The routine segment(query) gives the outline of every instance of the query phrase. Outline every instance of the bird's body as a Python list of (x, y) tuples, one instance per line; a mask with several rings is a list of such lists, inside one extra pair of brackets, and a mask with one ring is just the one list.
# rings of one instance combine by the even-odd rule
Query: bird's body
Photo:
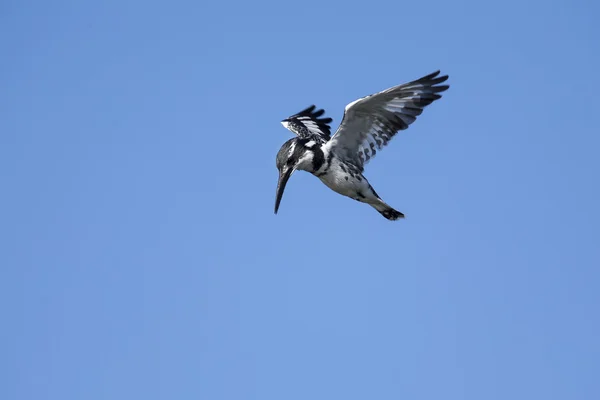
[(384, 202), (377, 194), (366, 178), (357, 170), (353, 170), (354, 166), (345, 163), (339, 159), (334, 157), (328, 170), (320, 175), (317, 175), (323, 183), (335, 192), (363, 203), (369, 204), (387, 218), (393, 220), (404, 217), (403, 214), (395, 210)]
[(449, 86), (433, 86), (446, 80), (447, 76), (436, 78), (438, 72), (419, 79), (355, 101), (346, 106), (344, 118), (335, 135), (330, 137), (330, 118), (319, 118), (324, 114), (324, 110), (317, 110), (312, 106), (282, 121), (283, 125), (298, 136), (285, 142), (277, 156), (277, 166), (280, 172), (275, 209), (277, 213), (286, 183), (294, 170), (304, 170), (316, 176), (329, 188), (340, 194), (370, 205), (388, 219), (393, 220), (404, 218), (403, 214), (386, 204), (377, 194), (363, 174), (364, 165), (400, 130), (406, 129), (422, 111), (424, 107), (440, 97), (437, 93), (446, 90)]
[(396, 215), (399, 219), (402, 214), (394, 210), (382, 201), (358, 167), (336, 156), (331, 150), (311, 139), (293, 138), (283, 145), (281, 153), (284, 159), (291, 154), (293, 160), (294, 154), (302, 154), (295, 169), (308, 172), (319, 178), (327, 187), (340, 194), (358, 201), (369, 204), (382, 213), (387, 211), (387, 215)]

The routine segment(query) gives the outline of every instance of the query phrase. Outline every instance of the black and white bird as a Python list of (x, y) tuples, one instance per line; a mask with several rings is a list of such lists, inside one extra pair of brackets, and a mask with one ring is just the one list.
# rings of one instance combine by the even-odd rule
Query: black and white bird
[(330, 129), (331, 118), (322, 118), (325, 111), (313, 105), (302, 111), (282, 121), (283, 126), (298, 136), (283, 144), (277, 155), (276, 164), (279, 171), (279, 177), (276, 194), (275, 213), (278, 211), (285, 187), (291, 175), (297, 170), (302, 170), (312, 173), (331, 189), (340, 194), (370, 205), (390, 221), (404, 218), (404, 214), (391, 207), (382, 200), (362, 174), (365, 164), (394, 137), (397, 132), (408, 128), (422, 112), (425, 107), (441, 97), (440, 93), (448, 89), (449, 85), (439, 85), (447, 80), (448, 75), (439, 76), (440, 70), (411, 82), (393, 87), (378, 93), (364, 97), (352, 102), (345, 107), (343, 119), (335, 134), (331, 138)]

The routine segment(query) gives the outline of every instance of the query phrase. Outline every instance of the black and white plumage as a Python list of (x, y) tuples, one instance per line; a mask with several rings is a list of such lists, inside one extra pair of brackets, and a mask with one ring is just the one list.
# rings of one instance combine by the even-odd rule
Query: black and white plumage
[(332, 122), (332, 118), (319, 118), (326, 112), (322, 109), (315, 111), (316, 107), (317, 106), (313, 105), (306, 109), (282, 121), (282, 124), (288, 129), (301, 138), (312, 138), (316, 140), (320, 143), (324, 143), (330, 140), (330, 128), (329, 124)]
[(358, 99), (346, 106), (343, 119), (335, 134), (331, 138), (330, 129), (331, 118), (322, 118), (324, 110), (317, 110), (314, 105), (282, 121), (283, 125), (298, 136), (287, 141), (279, 150), (276, 161), (279, 172), (279, 179), (276, 196), (275, 213), (277, 213), (287, 181), (294, 171), (303, 170), (312, 173), (331, 189), (343, 195), (372, 206), (386, 218), (393, 221), (405, 216), (385, 203), (377, 194), (362, 173), (366, 164), (401, 130), (407, 129), (422, 112), (425, 107), (441, 97), (440, 93), (448, 89), (449, 85), (439, 85), (448, 79), (447, 75), (439, 76), (440, 70), (414, 81), (387, 89), (381, 92)]

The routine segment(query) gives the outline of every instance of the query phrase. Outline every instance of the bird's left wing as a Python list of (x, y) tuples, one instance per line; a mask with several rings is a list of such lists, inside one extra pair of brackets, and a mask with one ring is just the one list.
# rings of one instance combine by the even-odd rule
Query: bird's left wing
[(441, 97), (439, 93), (445, 91), (450, 86), (439, 84), (447, 80), (448, 76), (439, 76), (439, 71), (411, 82), (390, 88), (379, 93), (361, 98), (351, 103), (346, 106), (343, 120), (335, 134), (326, 146), (334, 153), (362, 169), (367, 162), (394, 137), (397, 132), (408, 128), (422, 112), (425, 107)]
[(315, 140), (320, 143), (326, 143), (330, 138), (331, 131), (329, 125), (333, 120), (330, 118), (320, 118), (326, 112), (322, 109), (317, 109), (315, 112), (316, 106), (312, 105), (304, 110), (282, 121), (283, 126), (301, 138), (309, 138)]

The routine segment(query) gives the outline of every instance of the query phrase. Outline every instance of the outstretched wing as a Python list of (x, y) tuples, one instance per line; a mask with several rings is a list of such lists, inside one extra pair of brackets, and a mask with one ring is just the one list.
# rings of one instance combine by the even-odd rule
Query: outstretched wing
[(332, 121), (332, 118), (320, 118), (325, 112), (323, 109), (315, 110), (317, 106), (313, 105), (304, 110), (282, 121), (283, 126), (288, 129), (299, 137), (312, 139), (320, 143), (326, 143), (330, 138), (331, 131), (329, 125)]
[(441, 97), (439, 93), (447, 90), (449, 85), (438, 85), (448, 79), (447, 75), (438, 77), (440, 70), (419, 79), (357, 100), (347, 105), (342, 122), (334, 135), (327, 145), (334, 153), (361, 168), (381, 149), (394, 137), (397, 132), (408, 128), (422, 112), (425, 107)]

